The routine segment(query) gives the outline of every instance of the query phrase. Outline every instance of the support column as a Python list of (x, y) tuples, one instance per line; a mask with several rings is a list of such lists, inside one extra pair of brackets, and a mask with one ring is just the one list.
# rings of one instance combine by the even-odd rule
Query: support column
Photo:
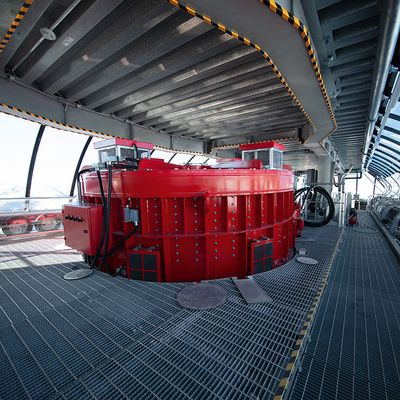
[(318, 158), (318, 176), (317, 181), (319, 185), (323, 187), (331, 194), (332, 190), (332, 186), (333, 185), (329, 184), (333, 182), (333, 174), (334, 170), (333, 165), (334, 164), (329, 156), (321, 156), (319, 157)]

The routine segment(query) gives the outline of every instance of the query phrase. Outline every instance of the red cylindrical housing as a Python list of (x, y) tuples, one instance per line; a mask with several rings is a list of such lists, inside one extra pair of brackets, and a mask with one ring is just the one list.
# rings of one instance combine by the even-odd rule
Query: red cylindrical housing
[[(117, 245), (134, 227), (133, 223), (124, 221), (125, 209), (139, 210), (139, 226), (137, 232), (106, 261), (112, 271), (126, 263), (127, 278), (173, 282), (189, 282), (235, 276), (240, 278), (271, 269), (287, 260), (294, 245), (296, 222), (293, 211), (293, 172), (286, 170), (262, 170), (260, 161), (238, 162), (236, 168), (185, 167), (163, 163), (159, 160), (141, 160), (138, 170), (112, 170), (112, 179), (110, 233), (110, 248)], [(99, 185), (96, 172), (82, 174), (82, 201), (86, 204), (101, 204)], [(101, 172), (102, 182), (107, 197), (108, 172)], [(99, 231), (88, 234), (100, 235)]]

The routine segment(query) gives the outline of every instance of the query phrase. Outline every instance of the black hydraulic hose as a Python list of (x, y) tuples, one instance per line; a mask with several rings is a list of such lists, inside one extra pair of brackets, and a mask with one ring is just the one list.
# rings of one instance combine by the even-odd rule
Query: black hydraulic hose
[(78, 192), (78, 201), (80, 202), (82, 198), (80, 184), (80, 177), (83, 173), (88, 172), (93, 172), (94, 170), (94, 168), (90, 168), (92, 169), (83, 169), (78, 172), (76, 180), (77, 184)]
[(117, 250), (137, 231), (138, 227), (139, 226), (135, 226), (135, 228), (117, 245), (108, 253), (107, 253), (105, 257), (109, 257), (111, 255)]
[(319, 227), (325, 225), (331, 221), (334, 215), (334, 205), (333, 200), (327, 190), (320, 186), (311, 185), (310, 187), (305, 187), (301, 189), (296, 190), (294, 194), (294, 201), (296, 202), (297, 198), (305, 192), (307, 193), (304, 197), (303, 204), (301, 204), (301, 209), (304, 209), (304, 206), (311, 191), (313, 191), (314, 201), (318, 193), (326, 199), (329, 208), (329, 212), (325, 219), (321, 221), (317, 222), (312, 221), (304, 220), (304, 225), (312, 227)]
[(104, 252), (101, 264), (99, 270), (102, 270), (105, 266), (107, 271), (110, 274), (108, 267), (106, 263), (106, 256), (108, 252), (109, 232), (110, 219), (111, 209), (111, 201), (112, 179), (112, 173), (111, 164), (109, 164), (108, 167), (108, 182), (107, 199), (107, 203), (106, 218), (105, 222), (106, 228), (105, 239)]
[(100, 256), (101, 250), (103, 246), (106, 229), (106, 219), (107, 207), (105, 199), (104, 191), (102, 182), (100, 172), (101, 171), (97, 170), (97, 176), (99, 184), (100, 193), (103, 207), (103, 216), (102, 231), (100, 240), (99, 245), (97, 249), (95, 257), (90, 266), (90, 268), (93, 268), (97, 270), (101, 268), (102, 267), (97, 267), (97, 265), (96, 264)]

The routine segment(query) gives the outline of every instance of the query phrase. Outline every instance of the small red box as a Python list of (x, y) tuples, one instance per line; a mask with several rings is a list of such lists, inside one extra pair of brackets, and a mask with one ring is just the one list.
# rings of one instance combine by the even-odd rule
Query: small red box
[(65, 244), (86, 254), (93, 256), (96, 254), (99, 244), (101, 235), (103, 219), (103, 208), (101, 205), (87, 204), (82, 205), (65, 205), (63, 212), (63, 220), (65, 239)]

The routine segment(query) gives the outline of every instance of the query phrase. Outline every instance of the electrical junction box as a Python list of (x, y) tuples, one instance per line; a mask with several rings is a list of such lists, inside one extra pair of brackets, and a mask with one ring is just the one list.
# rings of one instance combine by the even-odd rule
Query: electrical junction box
[(103, 209), (102, 205), (86, 204), (80, 204), (76, 205), (65, 205), (62, 212), (63, 214), (63, 222), (65, 238), (65, 244), (70, 247), (89, 255), (93, 256), (96, 254), (100, 241), (103, 219)]

